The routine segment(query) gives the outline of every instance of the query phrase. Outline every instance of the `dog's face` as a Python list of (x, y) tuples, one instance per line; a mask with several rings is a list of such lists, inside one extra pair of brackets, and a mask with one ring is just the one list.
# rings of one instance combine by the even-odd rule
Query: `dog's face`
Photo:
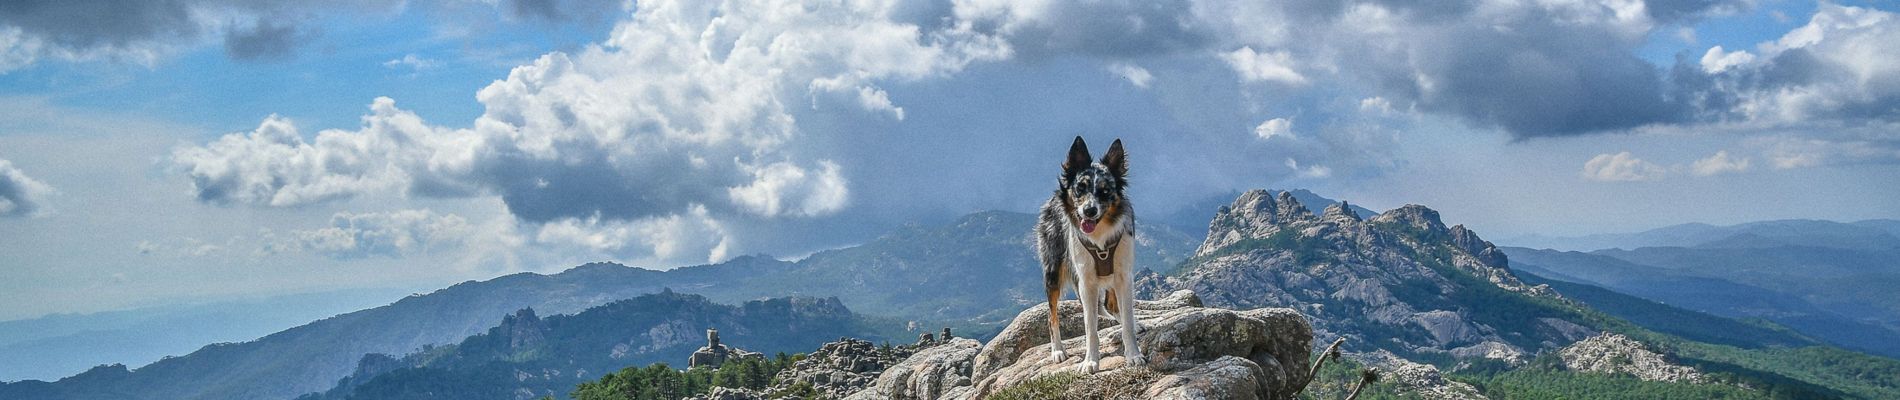
[(1072, 146), (1063, 167), (1063, 173), (1061, 181), (1064, 206), (1070, 218), (1084, 234), (1094, 234), (1099, 226), (1115, 226), (1124, 206), (1127, 171), (1126, 159), (1120, 140), (1116, 140), (1098, 163), (1093, 160), (1083, 139), (1078, 136)]

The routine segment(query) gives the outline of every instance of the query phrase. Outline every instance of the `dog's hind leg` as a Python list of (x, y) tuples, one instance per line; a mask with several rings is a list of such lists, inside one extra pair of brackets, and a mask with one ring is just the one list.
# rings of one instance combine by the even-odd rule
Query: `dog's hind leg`
[(1062, 344), (1062, 336), (1060, 325), (1059, 303), (1063, 289), (1068, 285), (1066, 275), (1057, 270), (1057, 277), (1048, 280), (1046, 289), (1049, 308), (1048, 318), (1051, 356), (1051, 362), (1060, 362), (1064, 360), (1066, 354)]
[(1123, 322), (1119, 315), (1117, 289), (1111, 288), (1105, 291), (1103, 305), (1105, 306), (1104, 311), (1106, 311), (1103, 315), (1119, 324)]

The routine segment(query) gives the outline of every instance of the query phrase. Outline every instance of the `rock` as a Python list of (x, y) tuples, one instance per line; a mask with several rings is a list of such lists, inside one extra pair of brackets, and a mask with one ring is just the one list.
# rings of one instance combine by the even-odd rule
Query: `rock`
[(1619, 334), (1605, 333), (1574, 343), (1558, 352), (1565, 368), (1573, 371), (1612, 374), (1626, 374), (1648, 381), (1703, 383), (1709, 381), (1702, 373), (1694, 368), (1673, 363), (1664, 356), (1649, 349), (1640, 342)]
[[(1411, 204), (1361, 220), (1347, 203), (1332, 204), (1316, 218), (1290, 194), (1257, 190), (1244, 193), (1210, 222), (1208, 235), (1189, 261), (1170, 274), (1138, 274), (1136, 297), (1155, 297), (1177, 290), (1194, 290), (1209, 306), (1225, 308), (1290, 307), (1310, 317), (1317, 338), (1328, 340), (1345, 336), (1351, 348), (1388, 350), (1400, 354), (1434, 354), (1458, 358), (1489, 358), (1516, 364), (1597, 333), (1570, 321), (1505, 318), (1472, 310), (1485, 305), (1465, 304), (1481, 297), (1517, 294), (1557, 301), (1552, 311), (1570, 304), (1547, 286), (1526, 284), (1509, 269), (1507, 258), (1493, 245), (1463, 226), (1447, 227), (1436, 210)], [(1562, 312), (1548, 312), (1534, 317), (1561, 316)]]
[(707, 336), (708, 344), (696, 350), (689, 358), (689, 367), (705, 367), (716, 368), (725, 362), (732, 359), (757, 358), (763, 358), (762, 354), (724, 345), (720, 343), (716, 329), (707, 329)]
[(713, 387), (707, 393), (685, 398), (688, 400), (764, 400), (769, 398), (766, 392), (749, 389), (721, 387)]
[(537, 317), (532, 308), (524, 308), (513, 314), (504, 316), (498, 328), (508, 339), (510, 350), (520, 350), (535, 347), (544, 344), (546, 340), (545, 335), (548, 329), (545, 323)]
[(803, 359), (774, 376), (778, 384), (772, 387), (771, 392), (801, 383), (810, 384), (823, 398), (841, 398), (871, 385), (884, 370), (886, 366), (896, 364), (914, 352), (929, 346), (907, 346), (893, 347), (890, 352), (883, 352), (874, 344), (868, 341), (850, 338), (841, 338), (837, 341), (826, 343)]
[[(1147, 366), (1128, 366), (1120, 355), (1119, 326), (1106, 322), (1098, 333), (1102, 347), (1101, 371), (1082, 379), (1070, 390), (1106, 390), (1141, 398), (1171, 399), (1290, 398), (1310, 379), (1306, 366), (1311, 354), (1311, 328), (1303, 315), (1290, 309), (1258, 309), (1243, 311), (1201, 307), (1200, 299), (1189, 291), (1177, 291), (1158, 301), (1135, 301), (1136, 320), (1141, 328), (1136, 338), (1149, 362)], [(1046, 303), (1027, 308), (993, 340), (976, 350), (974, 341), (959, 339), (918, 353), (880, 376), (872, 387), (854, 394), (852, 398), (932, 398), (961, 399), (982, 398), (1021, 383), (1056, 374), (1077, 373), (1086, 347), (1080, 331), (1080, 303), (1066, 300), (1058, 305), (1062, 311), (1060, 322), (1069, 339), (1063, 342), (1069, 355), (1060, 363), (1049, 357)]]
[(971, 389), (971, 362), (982, 347), (982, 343), (972, 339), (954, 338), (936, 346), (927, 348), (884, 370), (870, 387), (849, 396), (849, 400), (896, 399), (936, 399), (965, 394)]
[(1363, 363), (1374, 366), (1384, 372), (1385, 379), (1396, 384), (1402, 393), (1413, 393), (1428, 399), (1456, 400), (1487, 399), (1472, 386), (1468, 384), (1445, 379), (1439, 369), (1431, 365), (1417, 363), (1404, 359), (1384, 350), (1368, 353), (1355, 356)]

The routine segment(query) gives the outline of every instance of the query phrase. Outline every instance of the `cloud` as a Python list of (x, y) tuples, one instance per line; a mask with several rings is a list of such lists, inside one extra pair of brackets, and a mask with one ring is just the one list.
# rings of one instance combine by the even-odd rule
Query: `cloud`
[(0, 159), (0, 217), (44, 216), (51, 213), (52, 209), (48, 205), (48, 199), (57, 192), (51, 187), (27, 175), (5, 159)]
[(261, 19), (248, 27), (231, 27), (224, 37), (224, 47), (227, 54), (233, 59), (243, 61), (281, 61), (290, 59), (297, 48), (314, 37), (313, 33), (301, 31), (296, 25), (282, 25), (267, 19)]
[(1283, 51), (1273, 51), (1256, 53), (1252, 47), (1243, 47), (1239, 49), (1222, 55), (1228, 64), (1240, 77), (1243, 82), (1273, 82), (1291, 85), (1297, 85), (1307, 83), (1306, 78), (1292, 68), (1291, 55)]
[(340, 212), (332, 216), (329, 226), (315, 229), (293, 230), (283, 235), (266, 235), (265, 248), (268, 253), (307, 251), (339, 259), (382, 257), (398, 258), (420, 254), (469, 251), (470, 244), (482, 239), (480, 227), (455, 214), (438, 214), (429, 209), (363, 213)]
[(1581, 176), (1585, 179), (1595, 181), (1612, 182), (1649, 181), (1663, 178), (1667, 171), (1662, 167), (1635, 157), (1626, 151), (1615, 154), (1600, 154), (1586, 162), (1581, 172)]
[(1291, 130), (1291, 120), (1287, 118), (1274, 118), (1263, 122), (1254, 128), (1254, 134), (1262, 140), (1270, 140), (1275, 137), (1296, 138)]
[[(1715, 104), (1731, 105), (1721, 116), (1769, 124), (1799, 124), (1817, 121), (1900, 121), (1900, 60), (1889, 55), (1900, 53), (1900, 16), (1878, 10), (1822, 3), (1808, 23), (1771, 42), (1763, 43), (1757, 57), (1740, 51), (1723, 56), (1738, 58), (1703, 83), (1703, 95), (1721, 100)], [(1711, 54), (1721, 51), (1712, 47)]]
[[(387, 98), (376, 99), (357, 130), (323, 130), (307, 142), (290, 119), (269, 117), (254, 131), (229, 134), (209, 143), (177, 148), (170, 160), (191, 179), (198, 199), (213, 204), (294, 207), (387, 192), (416, 197), (499, 196), (513, 216), (524, 222), (568, 227), (539, 235), (552, 238), (613, 238), (612, 232), (645, 232), (625, 224), (698, 217), (716, 224), (731, 220), (817, 217), (836, 213), (849, 204), (849, 183), (840, 164), (792, 145), (803, 133), (789, 107), (802, 99), (825, 100), (841, 96), (867, 111), (904, 117), (880, 85), (946, 76), (970, 63), (1009, 54), (992, 39), (969, 32), (923, 32), (920, 27), (892, 21), (893, 6), (810, 6), (802, 4), (726, 6), (699, 2), (650, 2), (602, 43), (574, 53), (554, 52), (516, 69), (475, 94), (486, 110), (469, 128), (451, 129), (431, 124)], [(705, 255), (653, 250), (668, 257), (701, 258)], [(596, 234), (567, 235), (584, 226)]]
[(1706, 158), (1695, 161), (1691, 166), (1691, 172), (1697, 176), (1709, 176), (1726, 173), (1743, 172), (1749, 169), (1751, 161), (1745, 157), (1731, 157), (1727, 151), (1722, 150)]
[(1110, 72), (1122, 77), (1138, 88), (1148, 88), (1153, 76), (1148, 70), (1139, 66), (1132, 64), (1119, 62), (1111, 64), (1107, 67)]
[(406, 68), (410, 70), (419, 72), (436, 68), (441, 66), (441, 62), (436, 60), (420, 56), (413, 53), (409, 53), (400, 58), (393, 59), (386, 61), (382, 64), (385, 68), (396, 69), (401, 69)]
[(1286, 167), (1294, 172), (1296, 176), (1303, 178), (1326, 178), (1331, 176), (1332, 172), (1331, 168), (1321, 165), (1309, 165), (1304, 168), (1293, 158), (1287, 158), (1284, 163)]
[(704, 206), (694, 205), (682, 213), (651, 217), (630, 221), (605, 220), (597, 217), (581, 218), (566, 218), (541, 225), (535, 236), (535, 241), (544, 244), (577, 249), (585, 252), (616, 257), (652, 260), (659, 262), (673, 263), (681, 261), (711, 263), (722, 261), (729, 256), (735, 240), (720, 221), (713, 218)]
[(500, 6), (512, 17), (548, 24), (568, 22), (582, 22), (593, 23), (619, 15), (627, 6), (628, 2), (624, 0), (504, 0)]

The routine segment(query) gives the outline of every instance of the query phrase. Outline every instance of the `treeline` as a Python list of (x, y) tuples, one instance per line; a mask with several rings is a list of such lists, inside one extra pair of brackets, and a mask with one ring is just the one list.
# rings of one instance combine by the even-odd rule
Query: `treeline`
[[(776, 384), (774, 376), (794, 363), (805, 358), (804, 354), (790, 355), (781, 352), (773, 358), (730, 359), (718, 368), (694, 368), (686, 370), (677, 370), (664, 363), (657, 363), (644, 367), (629, 367), (604, 376), (598, 380), (579, 384), (569, 396), (576, 400), (673, 400), (708, 393), (713, 387), (721, 387), (763, 390)], [(802, 383), (769, 395), (774, 398), (796, 395), (807, 398), (814, 397), (817, 393), (811, 386)]]

